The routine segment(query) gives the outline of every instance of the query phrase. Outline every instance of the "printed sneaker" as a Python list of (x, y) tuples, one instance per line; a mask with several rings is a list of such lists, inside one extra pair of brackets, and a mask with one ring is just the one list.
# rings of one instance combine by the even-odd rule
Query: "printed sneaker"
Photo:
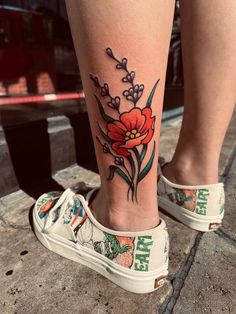
[(209, 231), (214, 231), (220, 227), (224, 214), (224, 203), (225, 199), (223, 183), (207, 185), (189, 186), (191, 185), (181, 185), (170, 182), (163, 174), (162, 171), (161, 166), (159, 166), (158, 183), (157, 191), (158, 195), (158, 203), (160, 207), (181, 222), (193, 229), (204, 232)]
[(94, 189), (87, 194), (85, 198), (79, 194), (75, 194), (72, 190), (68, 189), (62, 193), (58, 192), (52, 192), (42, 195), (37, 201), (33, 210), (33, 222), (35, 233), (40, 242), (48, 249), (74, 261), (87, 266), (101, 274), (126, 290), (137, 293), (146, 293), (154, 291), (163, 285), (168, 272), (169, 237), (164, 220), (162, 219), (157, 227), (146, 231), (138, 232), (120, 232), (109, 229), (101, 225), (95, 218), (88, 206), (91, 196), (98, 189)]

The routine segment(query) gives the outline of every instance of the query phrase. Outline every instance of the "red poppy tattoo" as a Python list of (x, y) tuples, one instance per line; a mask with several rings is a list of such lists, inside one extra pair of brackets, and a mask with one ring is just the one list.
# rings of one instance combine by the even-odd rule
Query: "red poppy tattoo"
[(107, 123), (107, 134), (109, 138), (113, 141), (112, 148), (116, 153), (126, 157), (130, 156), (132, 154), (129, 150), (140, 145), (149, 143), (153, 135), (154, 131), (154, 127), (155, 117), (151, 117), (152, 112), (150, 108), (146, 108), (142, 109), (138, 108), (132, 108), (129, 112), (125, 112), (120, 115), (119, 120), (116, 120), (112, 123)]
[(99, 97), (95, 95), (98, 107), (105, 124), (102, 126), (98, 124), (101, 135), (105, 142), (101, 141), (100, 137), (96, 137), (98, 141), (101, 145), (104, 153), (108, 153), (112, 156), (114, 164), (109, 166), (109, 173), (108, 180), (112, 180), (115, 174), (119, 175), (128, 185), (127, 195), (127, 199), (130, 200), (130, 192), (132, 201), (138, 201), (137, 194), (138, 183), (145, 178), (152, 166), (155, 155), (155, 142), (154, 140), (152, 151), (145, 165), (142, 165), (148, 150), (148, 145), (153, 137), (155, 125), (155, 116), (152, 116), (152, 111), (151, 106), (153, 97), (159, 80), (155, 83), (143, 108), (137, 107), (137, 103), (143, 94), (144, 84), (134, 84), (135, 72), (128, 70), (127, 65), (128, 60), (124, 57), (120, 62), (114, 55), (111, 49), (107, 47), (106, 52), (109, 57), (116, 61), (116, 69), (122, 70), (127, 74), (122, 78), (122, 82), (130, 84), (132, 86), (122, 93), (126, 100), (132, 102), (132, 108), (126, 112), (120, 112), (120, 106), (121, 100), (119, 96), (111, 96), (109, 89), (109, 85), (105, 83), (101, 85), (97, 76), (90, 74), (90, 77), (93, 81), (95, 86), (100, 89), (101, 96), (108, 99), (106, 105), (116, 112), (115, 117), (109, 115), (105, 112), (104, 107)]

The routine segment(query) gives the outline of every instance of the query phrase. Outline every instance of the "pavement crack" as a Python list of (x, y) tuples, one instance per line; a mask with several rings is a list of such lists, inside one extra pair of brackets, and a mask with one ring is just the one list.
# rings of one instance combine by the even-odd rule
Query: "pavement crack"
[(159, 312), (161, 314), (170, 314), (174, 311), (173, 310), (185, 281), (186, 277), (187, 277), (191, 267), (200, 242), (203, 235), (203, 233), (199, 232), (196, 237), (193, 245), (189, 253), (186, 257), (182, 265), (177, 273), (171, 278), (170, 279), (172, 283), (172, 292), (166, 299), (161, 306)]
[(24, 225), (20, 225), (13, 223), (9, 222), (8, 220), (3, 217), (0, 216), (0, 222), (4, 228), (5, 227), (6, 227), (14, 229), (23, 230), (29, 230), (30, 228), (30, 226), (28, 224)]
[(220, 237), (229, 242), (231, 242), (229, 243), (235, 246), (236, 242), (236, 240), (229, 235), (220, 228), (214, 232), (216, 234)]

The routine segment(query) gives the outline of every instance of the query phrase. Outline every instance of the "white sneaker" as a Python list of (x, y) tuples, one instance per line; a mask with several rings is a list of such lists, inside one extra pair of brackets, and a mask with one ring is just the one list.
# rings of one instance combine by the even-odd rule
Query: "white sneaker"
[(158, 185), (157, 189), (159, 206), (171, 215), (181, 222), (193, 229), (204, 232), (209, 231), (214, 231), (220, 227), (224, 214), (224, 201), (225, 203), (224, 187), (223, 183), (220, 183), (208, 185), (198, 185), (194, 186), (186, 185), (181, 185), (170, 182), (163, 174), (160, 166), (159, 165)]
[(75, 193), (68, 188), (64, 193), (56, 192), (52, 192), (42, 195), (37, 201), (33, 210), (33, 222), (35, 233), (40, 242), (49, 249), (61, 255), (74, 261), (87, 266), (101, 274), (126, 290), (137, 293), (145, 293), (153, 291), (162, 286), (168, 273), (169, 236), (163, 218), (157, 227), (146, 231), (138, 232), (122, 232), (109, 229), (101, 225), (95, 218), (88, 206), (89, 200), (95, 189), (89, 192), (85, 198), (81, 195)]

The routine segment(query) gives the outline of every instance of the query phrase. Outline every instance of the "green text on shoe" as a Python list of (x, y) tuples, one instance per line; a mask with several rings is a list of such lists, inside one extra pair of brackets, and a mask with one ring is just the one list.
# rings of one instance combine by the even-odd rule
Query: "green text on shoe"
[(191, 185), (179, 185), (171, 182), (162, 174), (161, 166), (159, 166), (158, 184), (157, 189), (159, 206), (171, 215), (181, 222), (193, 229), (204, 232), (209, 231), (214, 231), (220, 227), (224, 214), (224, 201), (225, 203), (224, 187), (223, 183), (207, 185), (189, 186)]
[(169, 238), (164, 220), (155, 228), (146, 231), (138, 232), (122, 232), (111, 230), (101, 225), (95, 218), (88, 206), (89, 200), (95, 189), (88, 193), (86, 198), (68, 189), (64, 193), (52, 192), (41, 196), (36, 203), (33, 212), (33, 224), (36, 235), (42, 244), (49, 249), (57, 253), (74, 261), (87, 266), (101, 274), (126, 290), (137, 293), (145, 293), (154, 291), (164, 284), (168, 271)]

